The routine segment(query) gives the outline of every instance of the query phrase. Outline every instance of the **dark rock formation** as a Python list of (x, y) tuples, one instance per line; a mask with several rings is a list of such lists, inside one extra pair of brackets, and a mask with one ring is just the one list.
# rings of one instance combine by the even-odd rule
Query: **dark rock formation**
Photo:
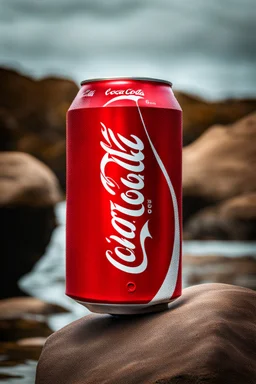
[(184, 227), (184, 239), (190, 239), (207, 240), (211, 239), (234, 240), (256, 240), (256, 192), (247, 194), (242, 195), (226, 200), (215, 206), (206, 208), (193, 215), (190, 220), (188, 220)]
[[(195, 142), (183, 149), (183, 185), (184, 207), (184, 222), (194, 213), (200, 209), (200, 199), (202, 208), (209, 204), (213, 205), (222, 201), (238, 196), (252, 193), (256, 191), (256, 182), (254, 165), (256, 160), (256, 113), (250, 115), (230, 126), (214, 126), (210, 128), (199, 138)], [(253, 216), (249, 220), (255, 220)]]
[[(3, 124), (3, 133), (0, 133), (0, 138), (3, 137), (2, 145), (3, 149), (23, 151), (31, 154), (46, 163), (56, 174), (64, 190), (65, 188), (65, 115), (78, 90), (78, 86), (71, 80), (59, 78), (47, 78), (40, 80), (35, 80), (16, 71), (5, 68), (0, 68), (0, 80), (1, 86), (0, 105), (5, 116), (2, 124), (0, 115), (0, 129)], [(248, 114), (256, 109), (256, 100), (228, 100), (217, 102), (209, 102), (194, 96), (185, 94), (181, 92), (174, 92), (183, 109), (184, 135), (184, 145), (189, 144), (202, 134), (208, 127), (214, 124), (229, 124)], [(16, 126), (15, 130), (9, 126), (7, 115), (11, 116), (13, 122)]]
[(54, 209), (55, 204), (62, 199), (57, 179), (49, 168), (28, 154), (13, 152), (2, 152), (0, 155), (0, 219), (3, 225), (2, 255), (3, 253), (0, 277), (0, 298), (23, 295), (17, 285), (17, 281), (21, 276), (30, 271), (33, 266), (44, 253), (47, 246), (50, 240), (52, 232), (56, 225)]
[(17, 144), (16, 146), (18, 131), (18, 123), (14, 116), (7, 110), (3, 108), (0, 108), (0, 151), (8, 151), (17, 150)]
[[(5, 118), (5, 130), (7, 136), (7, 144), (1, 144), (9, 150), (12, 149), (29, 153), (40, 159), (52, 169), (60, 180), (62, 187), (65, 187), (65, 118), (66, 112), (79, 89), (74, 82), (67, 79), (55, 78), (47, 78), (40, 80), (35, 80), (29, 77), (22, 75), (15, 71), (3, 68), (0, 68), (0, 81), (1, 85), (0, 104), (1, 108), (14, 119), (18, 126), (13, 136), (10, 128), (6, 126), (7, 123)], [(10, 148), (10, 135), (15, 138), (15, 142)]]
[(4, 299), (0, 300), (0, 320), (4, 320), (9, 319), (25, 317), (28, 315), (45, 315), (68, 312), (67, 310), (57, 304), (53, 304), (45, 302), (37, 298), (31, 297), (13, 297), (15, 298)]
[(14, 366), (25, 363), (28, 360), (38, 360), (47, 336), (49, 336), (52, 332), (47, 323), (47, 316), (51, 314), (63, 313), (68, 311), (58, 305), (47, 303), (35, 298), (27, 297), (15, 298), (0, 300), (0, 352), (1, 356), (0, 367), (7, 367)]
[(197, 256), (195, 255), (183, 255), (183, 282), (185, 287), (208, 282), (232, 284), (256, 290), (256, 258), (252, 256), (232, 257), (226, 257), (218, 255)]
[[(14, 298), (0, 300), (0, 341), (11, 342), (16, 341), (20, 339), (29, 338), (48, 337), (52, 332), (46, 322), (47, 315), (67, 312), (66, 309), (58, 305), (44, 302), (36, 298), (28, 297), (18, 297)], [(26, 343), (27, 346), (30, 343)]]
[(195, 140), (205, 131), (211, 126), (215, 124), (230, 124), (256, 110), (256, 99), (243, 99), (245, 100), (233, 99), (225, 100), (214, 102), (207, 101), (195, 96), (176, 91), (175, 94), (183, 110), (183, 139), (184, 145), (188, 145)]
[[(47, 337), (33, 337), (35, 338), (22, 339), (17, 342), (8, 342), (0, 343), (0, 353), (4, 355), (8, 358), (7, 366), (12, 364), (14, 365), (23, 363), (27, 360), (33, 360), (37, 361), (39, 358), (43, 347)], [(3, 363), (2, 366), (6, 366)]]
[(80, 383), (129, 384), (250, 384), (256, 383), (256, 363), (255, 358), (256, 341), (255, 337), (256, 327), (256, 292), (244, 288), (221, 284), (206, 284), (185, 289), (182, 297), (176, 300), (168, 311), (149, 315), (117, 318), (106, 315), (91, 315), (74, 322), (51, 336), (46, 342), (38, 364), (36, 384), (76, 384)]

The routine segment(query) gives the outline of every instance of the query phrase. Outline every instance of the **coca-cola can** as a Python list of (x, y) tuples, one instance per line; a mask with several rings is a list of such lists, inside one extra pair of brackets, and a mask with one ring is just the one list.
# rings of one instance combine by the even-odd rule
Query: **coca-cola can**
[(80, 89), (67, 114), (67, 217), (66, 240), (66, 294), (94, 312), (117, 314), (137, 314), (165, 309), (170, 302), (181, 295), (181, 238), (182, 224), (181, 199), (182, 111), (173, 93), (171, 83), (163, 80), (147, 78), (112, 78), (108, 79), (95, 79), (83, 81)]

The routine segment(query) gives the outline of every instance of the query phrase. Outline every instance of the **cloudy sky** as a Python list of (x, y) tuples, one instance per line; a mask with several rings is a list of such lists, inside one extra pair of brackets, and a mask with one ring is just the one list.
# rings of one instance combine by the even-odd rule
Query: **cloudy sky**
[(236, 96), (256, 96), (256, 43), (255, 0), (94, 0), (0, 0), (0, 64), (17, 68), (33, 76), (58, 75), (71, 77), (78, 82), (86, 78), (123, 75), (161, 77), (172, 81), (177, 89), (181, 89), (213, 98)]

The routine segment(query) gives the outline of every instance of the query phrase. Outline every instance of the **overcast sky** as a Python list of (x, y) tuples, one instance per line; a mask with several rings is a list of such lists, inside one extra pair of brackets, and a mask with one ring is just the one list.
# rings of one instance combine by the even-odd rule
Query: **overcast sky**
[(246, 95), (256, 95), (256, 45), (255, 0), (70, 0), (0, 0), (0, 64), (14, 67), (34, 76), (57, 75), (72, 77), (77, 83), (86, 78), (95, 77), (127, 75), (161, 77), (172, 81), (177, 89), (181, 89), (213, 98)]

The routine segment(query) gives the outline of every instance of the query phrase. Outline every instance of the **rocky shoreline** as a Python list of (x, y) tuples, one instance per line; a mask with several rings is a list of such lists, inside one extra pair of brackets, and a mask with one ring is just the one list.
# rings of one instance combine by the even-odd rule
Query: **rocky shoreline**
[[(55, 313), (65, 313), (66, 309), (52, 305), (26, 295), (18, 286), (18, 280), (32, 269), (35, 264), (44, 254), (54, 230), (58, 224), (55, 212), (56, 204), (65, 198), (65, 114), (79, 87), (71, 80), (52, 78), (35, 80), (10, 69), (1, 68), (0, 75), (2, 89), (0, 100), (0, 216), (4, 225), (3, 247), (4, 251), (3, 265), (1, 269), (0, 332), (0, 352), (3, 357), (0, 362), (0, 367), (14, 367), (29, 360), (38, 360), (45, 340), (53, 332), (48, 323), (48, 315)], [(194, 96), (175, 92), (184, 112), (183, 187), (184, 223), (184, 239), (195, 240), (225, 240), (256, 241), (256, 181), (255, 177), (256, 149), (256, 100), (226, 100), (218, 102), (208, 102)], [(205, 257), (200, 257), (185, 255), (183, 261), (186, 285), (202, 284), (207, 282), (228, 283), (256, 290), (256, 266), (255, 255), (233, 259), (229, 259), (214, 255)], [(9, 375), (0, 373), (0, 380)], [(164, 383), (163, 379), (158, 378), (158, 383)]]

